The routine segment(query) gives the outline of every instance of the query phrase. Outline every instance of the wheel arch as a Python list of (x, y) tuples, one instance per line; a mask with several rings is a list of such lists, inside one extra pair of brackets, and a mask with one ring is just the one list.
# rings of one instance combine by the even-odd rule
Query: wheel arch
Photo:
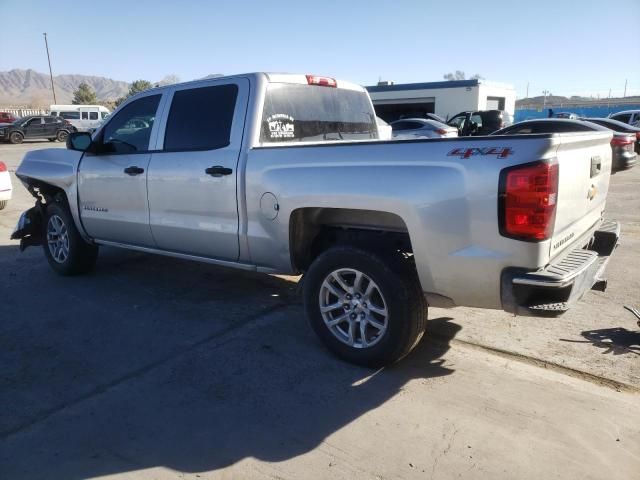
[(389, 212), (374, 210), (316, 207), (306, 207), (293, 210), (289, 220), (289, 238), (291, 262), (295, 270), (303, 272), (307, 270), (309, 266), (318, 255), (332, 245), (341, 244), (350, 244), (377, 251), (400, 251), (409, 253), (413, 251), (407, 226), (403, 219), (396, 214)]

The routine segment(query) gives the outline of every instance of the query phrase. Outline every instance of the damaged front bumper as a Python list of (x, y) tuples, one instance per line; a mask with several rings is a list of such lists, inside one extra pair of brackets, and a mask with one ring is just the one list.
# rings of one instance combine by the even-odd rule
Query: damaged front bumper
[(39, 204), (22, 213), (14, 230), (10, 238), (14, 240), (20, 239), (20, 250), (24, 251), (27, 247), (32, 246), (41, 245), (43, 242), (43, 233), (42, 220), (43, 216), (42, 211), (43, 207)]

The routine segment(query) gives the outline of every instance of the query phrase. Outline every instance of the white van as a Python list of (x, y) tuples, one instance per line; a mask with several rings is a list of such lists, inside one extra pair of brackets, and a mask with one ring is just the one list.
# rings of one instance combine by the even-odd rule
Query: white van
[(67, 120), (79, 131), (91, 131), (96, 129), (101, 123), (111, 112), (103, 106), (97, 105), (50, 105), (50, 114), (53, 116), (58, 116)]

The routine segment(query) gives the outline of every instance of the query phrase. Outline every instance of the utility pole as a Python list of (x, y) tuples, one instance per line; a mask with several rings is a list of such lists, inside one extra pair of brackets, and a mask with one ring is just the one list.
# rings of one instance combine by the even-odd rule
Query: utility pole
[(50, 72), (50, 76), (52, 92), (53, 94), (54, 104), (58, 104), (57, 103), (54, 84), (51, 65), (49, 50), (48, 47), (47, 34), (46, 32), (42, 34), (44, 35), (44, 36), (47, 55), (49, 68)]
[(625, 83), (624, 90), (623, 98), (626, 98), (627, 84), (627, 79), (625, 79)]
[(550, 91), (546, 90), (542, 90), (544, 91), (542, 92), (544, 96), (543, 99), (543, 110), (546, 106), (546, 98), (549, 93), (550, 95)]

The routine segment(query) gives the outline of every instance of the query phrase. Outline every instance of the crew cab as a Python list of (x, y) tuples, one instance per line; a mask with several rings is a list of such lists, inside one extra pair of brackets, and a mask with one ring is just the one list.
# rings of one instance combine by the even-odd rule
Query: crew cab
[(619, 239), (619, 225), (604, 218), (611, 167), (610, 131), (557, 134), (380, 141), (374, 109), (366, 91), (360, 86), (322, 76), (256, 73), (209, 79), (155, 88), (136, 95), (121, 105), (92, 136), (85, 132), (71, 133), (66, 149), (43, 149), (27, 153), (15, 174), (36, 199), (36, 205), (22, 215), (11, 238), (20, 239), (21, 248), (41, 244), (50, 266), (61, 275), (82, 274), (94, 268), (100, 246), (112, 246), (267, 273), (303, 274), (302, 287), (307, 318), (323, 343), (341, 358), (361, 365), (382, 366), (405, 356), (425, 332), (427, 307), (473, 306), (535, 316), (561, 314), (591, 288), (605, 288), (604, 269)]

